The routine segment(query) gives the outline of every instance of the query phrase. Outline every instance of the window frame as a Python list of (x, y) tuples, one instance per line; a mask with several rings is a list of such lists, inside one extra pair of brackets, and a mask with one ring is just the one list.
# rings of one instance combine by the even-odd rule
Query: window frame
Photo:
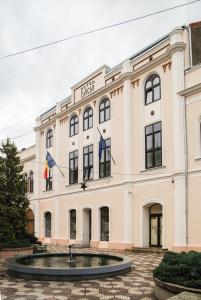
[[(70, 138), (71, 137), (78, 134), (79, 132), (79, 118), (77, 114), (75, 114), (71, 117), (70, 121), (69, 134)], [(77, 131), (76, 133), (76, 129), (77, 127)]]
[[(109, 229), (110, 219), (110, 210), (108, 206), (104, 206), (100, 208), (100, 241), (109, 241), (110, 227)], [(107, 209), (107, 216), (106, 215), (106, 213), (104, 217), (106, 217), (107, 217), (107, 219), (105, 218), (104, 220), (103, 215), (105, 209)], [(108, 230), (104, 230), (104, 228), (106, 229)]]
[[(77, 230), (76, 232), (77, 214), (76, 209), (70, 209), (69, 212), (69, 235), (71, 240), (75, 240), (76, 238)], [(72, 229), (75, 228), (74, 230)]]
[(52, 191), (53, 187), (53, 181), (52, 170), (50, 167), (48, 170), (48, 177), (46, 179), (46, 191)]
[(49, 128), (46, 135), (46, 149), (47, 149), (53, 146), (53, 130), (50, 128)]
[[(78, 183), (78, 150), (74, 150), (76, 151), (71, 151), (69, 154), (69, 184), (74, 184)], [(73, 161), (73, 169), (71, 169), (71, 161)], [(75, 169), (76, 163), (76, 159), (77, 161), (77, 166)], [(72, 154), (72, 158), (71, 156)]]
[[(102, 154), (101, 159), (99, 162), (99, 178), (102, 178), (111, 176), (111, 138), (107, 138), (109, 139), (105, 139), (106, 146), (107, 146), (106, 148), (102, 150)], [(109, 158), (107, 161), (107, 152), (108, 150), (106, 149), (109, 149)], [(103, 169), (103, 173), (101, 173), (102, 166), (104, 166)], [(109, 167), (109, 172), (107, 172), (107, 168)], [(104, 158), (102, 162), (102, 160), (103, 156)], [(109, 145), (106, 144), (109, 142)], [(101, 175), (102, 174), (104, 175)]]
[[(92, 107), (89, 107), (85, 109), (83, 116), (83, 131), (85, 131), (93, 127), (93, 111)], [(85, 126), (85, 123), (87, 123), (87, 126)], [(91, 120), (91, 125), (90, 123)]]
[[(86, 146), (83, 148), (83, 181), (93, 180), (91, 179), (93, 179), (93, 144)], [(92, 164), (90, 164), (90, 158), (92, 155)], [(85, 156), (87, 160), (87, 165), (85, 165)], [(86, 152), (85, 154), (85, 150), (89, 150)], [(87, 176), (84, 175), (88, 174), (87, 175)], [(91, 147), (92, 149), (89, 148)], [(92, 176), (89, 175), (91, 175), (92, 173)]]
[[(109, 98), (106, 97), (102, 99), (99, 105), (99, 124), (100, 124), (109, 120), (110, 120), (111, 116), (111, 106)], [(108, 116), (107, 118), (107, 111), (109, 111)], [(103, 103), (103, 108), (101, 108), (101, 106)], [(102, 112), (103, 114), (103, 119), (102, 119), (101, 115), (102, 117)], [(109, 103), (108, 105), (106, 104)]]
[[(52, 213), (49, 211), (47, 211), (47, 213), (46, 211), (44, 215), (45, 219), (45, 237), (50, 238), (51, 238), (52, 234)], [(50, 226), (48, 229), (47, 224), (48, 224), (47, 221), (47, 219), (49, 222)], [(49, 217), (49, 221), (48, 219), (48, 215)]]
[[(145, 168), (148, 169), (149, 169), (162, 166), (162, 122), (160, 121), (146, 126), (145, 127)], [(155, 147), (155, 138), (158, 133), (160, 134), (160, 145), (159, 147)], [(147, 137), (148, 137), (151, 136), (152, 146), (152, 148), (151, 149), (147, 149)], [(160, 164), (156, 164), (156, 162), (155, 155), (157, 151), (160, 151)], [(148, 167), (148, 163), (147, 154), (151, 153), (152, 153), (152, 165)], [(154, 127), (155, 126), (157, 125), (160, 124), (160, 130), (155, 130)], [(152, 128), (150, 133), (146, 133), (148, 127)]]
[[(145, 105), (148, 105), (161, 99), (161, 80), (159, 75), (157, 74), (152, 74), (146, 81), (144, 87), (145, 103)], [(159, 87), (159, 97), (158, 99), (154, 99), (154, 89), (157, 87)], [(148, 93), (152, 92), (150, 93), (152, 93), (152, 98), (151, 102), (147, 102), (147, 97)], [(159, 80), (160, 81), (156, 84), (153, 84), (153, 81), (156, 79), (154, 78), (158, 78)], [(147, 88), (147, 84), (150, 80), (151, 84), (151, 86)]]
[(34, 175), (33, 171), (30, 171), (29, 174), (29, 181), (28, 179), (29, 185), (29, 193), (33, 193), (34, 191), (34, 179), (33, 175)]

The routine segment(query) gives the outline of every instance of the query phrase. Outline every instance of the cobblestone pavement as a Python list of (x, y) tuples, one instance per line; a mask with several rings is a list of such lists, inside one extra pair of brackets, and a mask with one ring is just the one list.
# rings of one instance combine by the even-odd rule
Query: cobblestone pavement
[[(95, 299), (104, 300), (109, 299), (138, 300), (147, 300), (154, 299), (153, 292), (152, 270), (158, 265), (162, 257), (162, 254), (142, 253), (120, 252), (132, 258), (133, 264), (130, 272), (124, 275), (100, 279), (77, 281), (72, 282), (34, 281), (21, 279), (17, 279), (8, 275), (6, 272), (5, 261), (0, 259), (0, 300), (33, 300), (37, 299), (42, 300), (59, 300), (68, 299), (75, 300), (82, 299), (97, 300)], [(66, 252), (66, 246), (48, 246), (48, 252)], [(78, 252), (97, 251), (92, 249), (74, 249), (73, 251)]]

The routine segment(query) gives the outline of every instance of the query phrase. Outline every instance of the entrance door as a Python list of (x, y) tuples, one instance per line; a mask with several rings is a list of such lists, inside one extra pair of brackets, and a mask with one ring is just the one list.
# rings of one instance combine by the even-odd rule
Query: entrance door
[(162, 214), (152, 214), (154, 215), (150, 215), (150, 246), (161, 246), (162, 244)]
[(83, 242), (88, 244), (89, 242), (90, 244), (91, 236), (91, 209), (84, 209), (83, 212)]

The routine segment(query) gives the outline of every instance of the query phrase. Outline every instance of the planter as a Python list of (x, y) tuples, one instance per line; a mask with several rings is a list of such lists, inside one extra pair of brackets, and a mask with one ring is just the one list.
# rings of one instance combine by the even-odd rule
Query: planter
[(8, 248), (0, 249), (0, 259), (4, 258), (3, 259), (17, 255), (30, 254), (34, 253), (33, 252), (33, 247), (31, 246), (27, 247), (15, 248)]
[(160, 281), (158, 278), (154, 277), (155, 287), (154, 286), (154, 291), (155, 297), (159, 300), (165, 300), (177, 294), (181, 293), (185, 291), (186, 292), (192, 293), (199, 294), (201, 295), (201, 291), (200, 289), (196, 289), (190, 288), (183, 286), (165, 282)]

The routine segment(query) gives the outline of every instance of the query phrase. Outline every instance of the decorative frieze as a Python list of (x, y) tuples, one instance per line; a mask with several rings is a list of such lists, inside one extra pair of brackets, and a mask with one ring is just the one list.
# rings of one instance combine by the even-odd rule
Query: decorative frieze
[(167, 69), (171, 70), (172, 61), (171, 63), (171, 61), (167, 63), (163, 65), (162, 66), (163, 70), (165, 73)]
[(61, 125), (65, 124), (68, 120), (68, 116), (60, 120), (60, 125)]
[(139, 78), (134, 81), (132, 83), (133, 88), (140, 86), (139, 85), (140, 79)]
[(117, 96), (115, 95), (119, 95), (121, 93), (122, 95), (123, 87), (124, 86), (121, 86), (117, 88), (110, 92), (110, 94), (111, 98)]

